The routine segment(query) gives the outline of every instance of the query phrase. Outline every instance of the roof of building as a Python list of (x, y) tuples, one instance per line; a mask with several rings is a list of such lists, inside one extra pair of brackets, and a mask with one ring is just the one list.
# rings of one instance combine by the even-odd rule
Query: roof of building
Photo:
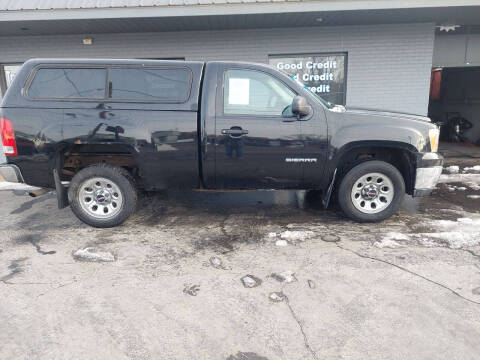
[(147, 32), (261, 28), (334, 26), (397, 23), (428, 23), (439, 25), (446, 24), (479, 25), (480, 13), (479, 0), (285, 0), (0, 0), (0, 36), (16, 36), (66, 34)]
[(374, 1), (364, 0), (346, 0), (342, 1), (330, 0), (0, 0), (0, 11), (20, 11), (43, 10), (109, 9), (122, 8), (139, 8), (154, 7), (177, 6), (195, 6), (235, 4), (291, 3), (311, 2), (324, 4), (328, 6), (331, 3), (336, 3), (336, 6), (351, 8), (352, 6), (358, 9), (379, 8), (408, 8), (454, 6), (473, 6), (478, 5), (478, 0), (405, 0), (400, 2), (397, 0), (378, 0)]
[(115, 8), (136, 7), (149, 7), (172, 6), (214, 5), (217, 4), (239, 4), (289, 2), (300, 2), (306, 0), (20, 0), (0, 0), (0, 11), (38, 10), (97, 9)]

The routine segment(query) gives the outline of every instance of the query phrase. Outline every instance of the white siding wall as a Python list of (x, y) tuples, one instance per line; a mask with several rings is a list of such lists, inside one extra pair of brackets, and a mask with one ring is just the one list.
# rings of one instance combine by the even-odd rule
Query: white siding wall
[(279, 54), (330, 52), (348, 52), (347, 93), (347, 105), (354, 106), (375, 107), (420, 114), (427, 114), (430, 72), (432, 61), (434, 38), (434, 24), (407, 24), (403, 25), (392, 25), (292, 28), (174, 32), (152, 33), (106, 34), (87, 34), (95, 39), (92, 46), (82, 46), (82, 35), (11, 37), (0, 37), (0, 63), (21, 62), (34, 57), (88, 57), (121, 58), (167, 58), (184, 57), (188, 60), (238, 60), (260, 62), (267, 62), (268, 55)]
[(434, 50), (433, 65), (437, 67), (452, 67), (475, 66), (480, 66), (480, 34), (463, 35), (443, 34), (435, 37)]

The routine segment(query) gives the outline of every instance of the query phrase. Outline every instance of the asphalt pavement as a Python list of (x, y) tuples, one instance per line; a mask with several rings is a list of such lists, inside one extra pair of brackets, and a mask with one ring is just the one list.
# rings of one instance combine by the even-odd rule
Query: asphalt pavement
[(69, 209), (58, 210), (53, 192), (34, 199), (9, 190), (0, 193), (0, 359), (210, 359), (234, 360), (367, 359), (478, 359), (480, 351), (480, 200), (470, 196), (480, 193), (467, 184), (453, 183), (447, 179), (432, 198), (420, 199), (407, 198), (399, 214), (379, 224), (358, 224), (348, 220), (335, 210), (323, 210), (318, 199), (312, 193), (280, 191), (215, 193), (207, 192), (168, 192), (142, 197), (136, 215), (122, 226), (111, 229), (95, 229), (81, 223)]

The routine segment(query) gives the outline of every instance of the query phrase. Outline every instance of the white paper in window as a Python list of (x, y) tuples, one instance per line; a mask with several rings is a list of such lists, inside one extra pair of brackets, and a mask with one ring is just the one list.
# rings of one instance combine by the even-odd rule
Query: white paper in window
[(250, 79), (230, 78), (229, 81), (229, 97), (228, 101), (230, 105), (249, 105), (249, 100), (250, 96), (249, 95)]

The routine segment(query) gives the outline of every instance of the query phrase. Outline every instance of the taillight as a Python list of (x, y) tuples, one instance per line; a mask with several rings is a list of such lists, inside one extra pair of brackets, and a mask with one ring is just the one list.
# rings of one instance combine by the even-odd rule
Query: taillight
[(0, 118), (0, 131), (1, 135), (4, 154), (7, 156), (15, 156), (18, 154), (13, 126), (10, 120), (4, 118)]

